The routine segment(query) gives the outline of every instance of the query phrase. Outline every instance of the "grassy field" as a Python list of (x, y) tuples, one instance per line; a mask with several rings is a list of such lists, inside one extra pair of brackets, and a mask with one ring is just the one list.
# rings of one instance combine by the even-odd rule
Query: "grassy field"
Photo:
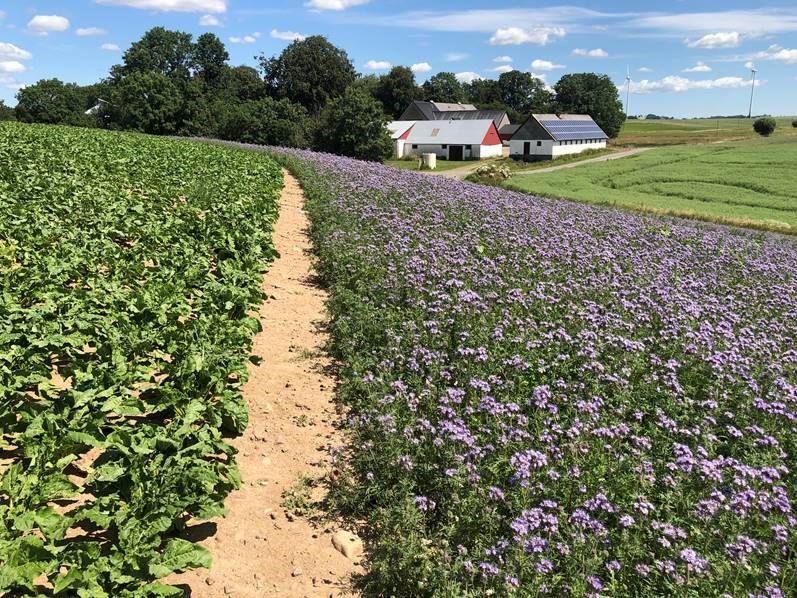
[[(613, 141), (613, 145), (670, 145), (690, 143), (710, 143), (716, 141), (738, 140), (756, 138), (757, 134), (752, 129), (753, 119), (700, 119), (678, 120), (630, 120), (625, 123), (618, 138)], [(791, 136), (797, 139), (797, 130), (791, 126), (792, 117), (781, 117), (777, 119), (777, 128), (773, 137)]]
[(797, 172), (794, 167), (797, 162), (797, 136), (782, 135), (777, 137), (714, 145), (667, 147), (617, 161), (586, 165), (568, 170), (509, 179), (507, 187), (546, 196), (569, 198), (584, 202), (618, 206), (797, 234)]
[[(437, 165), (436, 170), (441, 171), (450, 170), (456, 168), (470, 165), (477, 166), (479, 162), (471, 160), (467, 161), (441, 160), (437, 160)], [(383, 164), (396, 168), (407, 170), (418, 170), (418, 160), (409, 160), (395, 159), (385, 161)]]

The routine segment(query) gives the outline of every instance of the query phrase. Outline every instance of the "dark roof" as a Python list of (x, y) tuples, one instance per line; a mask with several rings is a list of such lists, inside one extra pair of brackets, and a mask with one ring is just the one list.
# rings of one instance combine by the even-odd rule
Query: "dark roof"
[(500, 128), (499, 133), (501, 136), (512, 135), (519, 130), (522, 125), (520, 124), (507, 124)]
[(409, 105), (397, 120), (401, 121), (416, 120), (493, 120), (497, 127), (506, 116), (506, 111), (495, 109), (484, 110), (472, 109), (446, 110), (441, 110), (437, 107), (469, 106), (468, 105), (452, 104), (443, 104), (427, 101), (420, 101), (416, 100)]
[(475, 110), (452, 111), (446, 112), (436, 112), (434, 115), (434, 120), (493, 120), (497, 126), (507, 113), (502, 110), (480, 110)]
[(551, 114), (533, 114), (512, 137), (519, 139), (530, 139), (549, 138), (555, 141), (561, 141), (595, 139), (608, 139), (607, 135), (594, 121), (590, 116), (565, 114), (561, 115)]

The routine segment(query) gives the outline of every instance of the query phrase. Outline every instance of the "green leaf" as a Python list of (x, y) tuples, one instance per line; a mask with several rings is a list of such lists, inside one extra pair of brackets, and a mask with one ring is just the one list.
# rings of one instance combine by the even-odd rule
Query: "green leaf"
[(180, 539), (172, 539), (163, 553), (149, 564), (149, 572), (156, 577), (164, 577), (176, 571), (202, 567), (207, 568), (211, 566), (212, 558), (209, 551), (202, 546)]

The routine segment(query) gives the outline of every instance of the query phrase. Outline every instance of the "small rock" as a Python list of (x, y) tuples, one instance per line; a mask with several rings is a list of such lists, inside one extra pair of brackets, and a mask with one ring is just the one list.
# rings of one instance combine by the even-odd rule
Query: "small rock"
[(302, 569), (299, 567), (295, 567), (291, 573), (292, 578), (293, 577), (297, 577), (302, 575), (303, 573)]
[(212, 586), (215, 582), (214, 580), (208, 577), (208, 578), (205, 579), (205, 583), (209, 586)]
[(354, 534), (344, 530), (339, 530), (332, 535), (332, 543), (336, 550), (337, 550), (349, 559), (355, 559), (363, 554), (363, 542)]
[(273, 520), (276, 520), (276, 514), (274, 512), (270, 512), (272, 513), (269, 513), (269, 517)]
[(223, 591), (225, 595), (232, 595), (232, 591), (228, 586), (224, 586)]

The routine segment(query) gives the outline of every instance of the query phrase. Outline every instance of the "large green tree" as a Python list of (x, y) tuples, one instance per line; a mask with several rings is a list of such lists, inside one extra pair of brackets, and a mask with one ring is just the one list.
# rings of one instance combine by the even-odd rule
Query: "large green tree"
[(590, 115), (609, 137), (614, 138), (618, 135), (626, 117), (616, 87), (609, 76), (592, 73), (578, 73), (564, 75), (554, 86), (556, 97), (555, 104), (558, 112)]
[(551, 109), (552, 95), (546, 87), (544, 82), (527, 72), (514, 70), (500, 75), (497, 82), (502, 103), (511, 110), (526, 117), (532, 112), (545, 112)]
[(371, 161), (383, 161), (393, 154), (393, 144), (385, 126), (388, 121), (379, 102), (360, 90), (349, 89), (344, 95), (331, 101), (324, 110), (320, 119), (317, 137), (317, 147), (321, 150)]
[(121, 128), (155, 134), (175, 134), (181, 126), (181, 113), (184, 109), (182, 93), (176, 84), (164, 73), (152, 71), (139, 71), (128, 75), (115, 86), (112, 98), (113, 119)]
[(198, 37), (194, 45), (192, 61), (194, 71), (197, 76), (201, 77), (206, 86), (210, 88), (216, 87), (221, 83), (226, 70), (228, 68), (227, 63), (229, 59), (229, 55), (223, 42), (213, 33), (204, 33)]
[(15, 115), (18, 121), (52, 124), (65, 124), (89, 126), (95, 122), (94, 118), (85, 114), (87, 107), (87, 95), (85, 89), (73, 83), (65, 83), (57, 79), (46, 79), (37, 82), (20, 90), (17, 94), (17, 104), (15, 108)]
[(324, 36), (313, 36), (292, 42), (279, 56), (269, 58), (261, 54), (259, 59), (263, 76), (274, 98), (285, 98), (302, 105), (314, 116), (318, 115), (329, 100), (341, 96), (347, 88), (356, 79), (356, 72), (345, 51), (334, 46)]
[(220, 86), (216, 91), (217, 96), (243, 101), (262, 99), (268, 95), (268, 88), (256, 69), (252, 67), (243, 65), (235, 67), (226, 68), (221, 77), (222, 82)]
[(381, 102), (386, 113), (393, 118), (398, 118), (411, 102), (421, 97), (422, 93), (416, 82), (414, 74), (409, 67), (397, 66), (391, 69), (389, 73), (380, 77), (373, 94), (375, 98)]
[(15, 120), (14, 109), (6, 105), (3, 100), (0, 100), (0, 121), (6, 121)]
[(476, 79), (471, 82), (463, 85), (466, 95), (467, 101), (481, 108), (492, 107), (502, 102), (502, 97), (500, 88), (497, 80), (493, 79)]
[(434, 75), (423, 84), (423, 95), (426, 100), (440, 102), (461, 103), (466, 100), (465, 90), (463, 86), (456, 78), (455, 74), (450, 72), (442, 72)]
[(118, 79), (136, 72), (155, 72), (177, 80), (187, 80), (191, 74), (191, 70), (194, 65), (194, 47), (191, 34), (182, 32), (169, 30), (162, 27), (154, 27), (146, 32), (141, 39), (133, 43), (123, 56), (123, 64), (115, 66), (112, 70), (112, 75)]
[(258, 100), (229, 105), (219, 116), (219, 125), (218, 134), (221, 138), (256, 144), (308, 148), (312, 142), (313, 124), (305, 108), (286, 99), (275, 100), (269, 96)]

